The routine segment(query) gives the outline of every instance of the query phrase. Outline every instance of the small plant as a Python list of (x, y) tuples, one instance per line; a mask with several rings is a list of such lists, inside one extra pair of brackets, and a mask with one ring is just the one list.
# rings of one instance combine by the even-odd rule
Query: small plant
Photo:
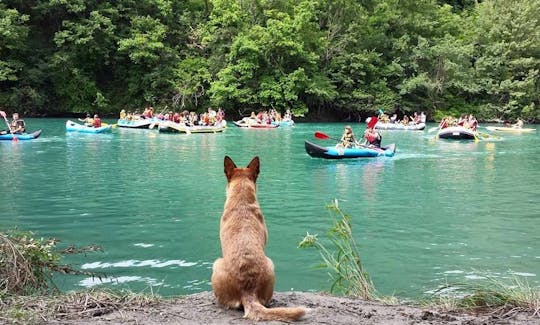
[(328, 238), (333, 246), (329, 248), (318, 239), (318, 235), (307, 234), (299, 244), (299, 248), (305, 248), (312, 247), (318, 250), (324, 262), (324, 266), (331, 270), (330, 275), (333, 281), (330, 291), (332, 293), (338, 293), (351, 296), (360, 297), (367, 300), (371, 300), (375, 299), (375, 289), (371, 280), (362, 266), (359, 249), (352, 235), (351, 222), (351, 217), (343, 212), (339, 208), (337, 199), (331, 204), (327, 205), (327, 207), (335, 217), (334, 223), (327, 233)]
[(57, 290), (51, 279), (54, 272), (58, 272), (66, 274), (83, 274), (95, 276), (95, 274), (74, 269), (68, 265), (63, 265), (59, 262), (64, 254), (70, 254), (101, 250), (96, 246), (90, 246), (82, 248), (76, 248), (71, 246), (64, 250), (60, 251), (55, 248), (59, 241), (55, 239), (50, 239), (36, 238), (32, 232), (26, 232), (13, 230), (4, 233), (0, 232), (0, 296), (11, 295), (20, 295), (40, 293), (45, 293), (51, 290)]
[[(486, 274), (483, 275), (484, 281), (464, 284), (448, 284), (439, 288), (435, 293), (439, 295), (439, 305), (444, 305), (446, 309), (485, 310), (489, 310), (496, 314), (510, 314), (522, 311), (531, 311), (536, 315), (540, 316), (540, 292), (538, 288), (532, 288), (527, 281), (517, 277), (512, 278), (509, 282)], [(446, 294), (441, 294), (448, 291), (451, 292), (451, 297)]]

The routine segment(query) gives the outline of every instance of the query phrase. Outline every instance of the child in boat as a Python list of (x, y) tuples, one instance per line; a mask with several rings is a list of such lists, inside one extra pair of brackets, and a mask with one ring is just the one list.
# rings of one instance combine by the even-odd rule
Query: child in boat
[(13, 113), (12, 117), (12, 121), (10, 126), (11, 130), (12, 133), (21, 134), (23, 134), (25, 131), (25, 124), (24, 120), (20, 119), (19, 118), (19, 114), (17, 113)]
[(353, 132), (351, 126), (347, 125), (344, 130), (344, 132), (341, 138), (341, 142), (336, 146), (343, 148), (352, 148), (356, 145), (356, 140)]

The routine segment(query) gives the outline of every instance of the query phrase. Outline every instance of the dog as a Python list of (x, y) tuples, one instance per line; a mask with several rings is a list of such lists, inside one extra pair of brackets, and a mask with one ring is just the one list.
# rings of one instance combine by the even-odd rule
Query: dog
[(225, 207), (220, 222), (220, 238), (223, 257), (216, 260), (213, 265), (213, 271), (211, 279), (212, 288), (218, 304), (230, 308), (238, 309), (243, 306), (244, 310), (244, 318), (252, 320), (267, 320), (294, 321), (299, 319), (305, 315), (306, 311), (305, 307), (289, 307), (269, 308), (265, 307), (272, 297), (275, 278), (273, 261), (265, 255), (265, 247), (268, 235), (264, 217), (260, 208), (257, 197), (256, 181), (260, 170), (259, 157), (254, 157), (246, 168), (238, 168), (230, 157), (224, 156), (224, 171), (227, 179)]

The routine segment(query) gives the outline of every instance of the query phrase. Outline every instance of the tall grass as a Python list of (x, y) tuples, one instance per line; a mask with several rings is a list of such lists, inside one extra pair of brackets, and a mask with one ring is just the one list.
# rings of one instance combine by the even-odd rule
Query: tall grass
[(334, 223), (327, 233), (327, 238), (331, 245), (328, 246), (319, 240), (318, 235), (307, 234), (299, 244), (299, 248), (314, 248), (318, 250), (324, 262), (323, 266), (329, 268), (332, 281), (330, 292), (371, 300), (375, 299), (376, 292), (373, 284), (369, 276), (363, 267), (361, 260), (359, 248), (352, 234), (351, 221), (351, 217), (340, 209), (336, 200), (327, 206), (334, 218)]
[(540, 291), (538, 287), (531, 287), (529, 283), (522, 278), (516, 276), (510, 279), (497, 278), (485, 273), (483, 276), (484, 280), (471, 283), (460, 283), (448, 284), (435, 291), (436, 299), (431, 301), (449, 310), (457, 309), (475, 311), (488, 311), (495, 314), (508, 316), (518, 312), (532, 312), (532, 315), (540, 317)]

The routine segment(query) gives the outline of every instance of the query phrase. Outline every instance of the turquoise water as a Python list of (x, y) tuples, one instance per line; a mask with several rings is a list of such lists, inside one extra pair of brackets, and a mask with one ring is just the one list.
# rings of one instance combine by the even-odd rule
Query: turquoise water
[[(269, 230), (267, 253), (276, 265), (276, 290), (329, 290), (330, 284), (326, 270), (315, 268), (320, 261), (317, 251), (296, 248), (306, 232), (323, 237), (333, 220), (325, 205), (338, 198), (340, 208), (353, 217), (353, 233), (360, 246), (364, 265), (380, 293), (415, 298), (448, 281), (477, 281), (484, 274), (502, 278), (522, 276), (536, 287), (540, 282), (540, 185), (540, 165), (539, 130), (530, 134), (506, 135), (493, 141), (457, 142), (434, 140), (434, 132), (383, 131), (383, 144), (397, 143), (397, 152), (394, 158), (336, 161), (309, 158), (304, 149), (304, 140), (334, 144), (313, 138), (316, 129), (338, 138), (345, 124), (299, 124), (294, 128), (270, 130), (246, 130), (231, 125), (223, 134), (160, 134), (155, 130), (116, 129), (112, 134), (94, 135), (66, 134), (63, 119), (27, 119), (28, 129), (43, 128), (42, 137), (32, 141), (0, 141), (2, 208), (0, 212), (0, 229), (16, 227), (37, 232), (40, 236), (60, 238), (62, 245), (101, 245), (105, 252), (69, 257), (64, 261), (88, 271), (104, 272), (108, 277), (101, 280), (78, 276), (56, 277), (57, 284), (64, 290), (80, 290), (90, 286), (102, 285), (157, 292), (162, 295), (176, 295), (208, 290), (212, 263), (220, 255), (219, 220), (225, 198), (224, 156), (229, 154), (239, 166), (244, 166), (257, 154), (261, 160), (261, 173), (258, 181), (259, 199)], [(365, 124), (353, 124), (354, 132), (361, 134)]]

